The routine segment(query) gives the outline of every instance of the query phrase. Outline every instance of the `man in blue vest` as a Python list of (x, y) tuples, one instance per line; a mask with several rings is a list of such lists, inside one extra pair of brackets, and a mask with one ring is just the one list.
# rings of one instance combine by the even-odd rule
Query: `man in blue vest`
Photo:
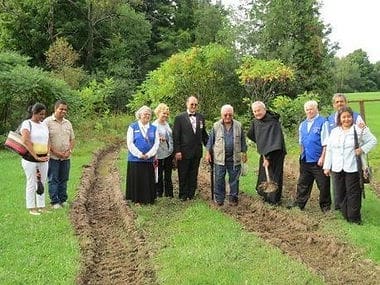
[(328, 137), (328, 127), (326, 119), (318, 114), (318, 102), (311, 100), (304, 103), (304, 108), (306, 115), (306, 119), (299, 125), (299, 143), (301, 148), (300, 161), (300, 172), (297, 187), (297, 192), (295, 201), (288, 207), (298, 207), (303, 210), (310, 196), (314, 181), (315, 180), (320, 191), (319, 200), (320, 209), (325, 213), (329, 211), (331, 207), (330, 179), (324, 175), (322, 168), (325, 154), (326, 140)]
[[(337, 118), (339, 110), (343, 108), (343, 107), (347, 107), (348, 103), (346, 96), (342, 93), (337, 93), (333, 95), (332, 102), (335, 111), (327, 118), (328, 122), (329, 132), (330, 134), (331, 130), (337, 126)], [(360, 114), (356, 112), (354, 112), (353, 117), (355, 125), (356, 123), (359, 127), (363, 128), (365, 125), (365, 123)]]

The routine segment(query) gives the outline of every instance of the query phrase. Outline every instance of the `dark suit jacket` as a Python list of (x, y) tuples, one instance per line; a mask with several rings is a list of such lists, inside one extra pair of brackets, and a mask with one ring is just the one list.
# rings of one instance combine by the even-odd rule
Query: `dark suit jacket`
[(205, 128), (205, 121), (203, 115), (196, 113), (196, 131), (194, 134), (189, 116), (187, 112), (184, 112), (175, 117), (173, 129), (173, 133), (174, 153), (181, 152), (183, 160), (184, 159), (198, 158), (202, 157), (202, 144), (206, 146), (208, 139), (208, 135)]

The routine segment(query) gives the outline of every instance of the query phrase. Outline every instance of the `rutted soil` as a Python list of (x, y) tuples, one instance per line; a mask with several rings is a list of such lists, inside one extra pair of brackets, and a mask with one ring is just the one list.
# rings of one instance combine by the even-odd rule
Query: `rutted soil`
[[(76, 232), (79, 237), (82, 255), (82, 268), (77, 280), (77, 284), (156, 284), (155, 274), (150, 258), (153, 253), (148, 253), (148, 248), (153, 248), (148, 245), (143, 232), (139, 232), (134, 225), (136, 216), (124, 200), (120, 188), (120, 178), (115, 163), (119, 154), (115, 147), (104, 151), (96, 153), (90, 165), (85, 167), (78, 195), (72, 206), (71, 216)], [(306, 211), (288, 210), (283, 207), (272, 207), (263, 203), (260, 199), (241, 193), (238, 206), (234, 207), (230, 206), (216, 207), (210, 198), (210, 182), (208, 171), (200, 171), (199, 181), (200, 197), (212, 207), (218, 209), (231, 216), (244, 226), (247, 231), (253, 232), (271, 244), (279, 248), (286, 254), (305, 264), (309, 268), (324, 279), (327, 284), (377, 284), (380, 279), (380, 268), (371, 261), (363, 258), (362, 253), (343, 242), (321, 231), (321, 225), (328, 219), (335, 219), (333, 214), (325, 215), (320, 212), (315, 195), (309, 202)], [(298, 166), (287, 164), (285, 182), (284, 201), (290, 200), (296, 180)], [(207, 166), (202, 165), (203, 170), (207, 170)]]
[(82, 261), (80, 274), (77, 279), (77, 284), (151, 284), (155, 284), (155, 275), (149, 262), (149, 255), (145, 246), (144, 234), (137, 231), (134, 225), (135, 216), (124, 200), (120, 189), (120, 177), (117, 169), (114, 164), (118, 156), (116, 149), (113, 148), (96, 153), (91, 164), (85, 167), (77, 197), (74, 202), (71, 209), (71, 218), (80, 242)]

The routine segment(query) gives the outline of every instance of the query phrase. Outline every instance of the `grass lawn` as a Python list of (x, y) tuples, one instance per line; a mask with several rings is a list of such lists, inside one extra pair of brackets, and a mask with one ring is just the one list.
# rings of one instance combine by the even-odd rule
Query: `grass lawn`
[[(149, 239), (153, 240), (158, 251), (154, 257), (158, 281), (162, 284), (324, 284), (321, 280), (308, 270), (304, 265), (293, 260), (251, 233), (247, 233), (239, 224), (221, 212), (211, 209), (200, 200), (188, 206), (162, 199), (157, 204), (136, 209), (138, 214), (137, 225), (149, 232)], [(8, 151), (0, 151), (0, 177), (2, 194), (0, 198), (0, 284), (74, 284), (79, 265), (80, 256), (78, 244), (69, 221), (67, 208), (37, 217), (29, 215), (25, 208), (25, 180), (19, 157)], [(363, 215), (366, 222), (362, 227), (349, 225), (342, 220), (326, 223), (326, 230), (334, 234), (364, 250), (369, 258), (380, 264), (380, 216), (379, 199), (367, 191), (367, 198), (363, 203)], [(94, 138), (94, 140), (79, 140), (72, 161), (71, 177), (69, 185), (69, 201), (74, 200), (76, 188), (80, 181), (82, 167), (91, 161), (93, 151), (104, 144)], [(379, 111), (380, 102), (366, 104), (366, 121), (375, 135), (380, 138)], [(241, 191), (252, 193), (256, 179), (253, 173), (257, 163), (256, 151), (251, 147), (249, 155), (250, 167), (249, 175), (242, 178)], [(377, 181), (380, 179), (378, 171), (379, 159), (379, 146), (370, 155), (370, 161), (374, 169)], [(298, 146), (289, 137), (287, 141), (289, 155), (297, 156)], [(125, 176), (125, 151), (121, 156), (119, 166)], [(192, 272), (186, 272), (186, 265), (196, 269)], [(126, 129), (116, 125), (119, 134)], [(85, 137), (93, 137), (90, 132)], [(86, 127), (87, 132), (92, 128)]]

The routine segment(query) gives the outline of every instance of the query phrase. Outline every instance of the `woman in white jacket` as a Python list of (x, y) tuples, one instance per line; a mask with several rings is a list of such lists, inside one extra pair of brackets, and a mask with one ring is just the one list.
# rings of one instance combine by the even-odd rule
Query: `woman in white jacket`
[[(348, 107), (344, 107), (339, 112), (338, 116), (337, 127), (332, 130), (327, 143), (326, 154), (323, 167), (325, 175), (329, 176), (331, 172), (337, 197), (341, 199), (340, 210), (347, 221), (359, 224), (361, 224), (361, 197), (362, 192), (356, 157), (369, 152), (376, 144), (377, 140), (367, 127), (360, 128), (353, 124), (353, 113), (352, 109)], [(355, 148), (355, 131), (356, 131), (359, 143), (359, 148)]]

